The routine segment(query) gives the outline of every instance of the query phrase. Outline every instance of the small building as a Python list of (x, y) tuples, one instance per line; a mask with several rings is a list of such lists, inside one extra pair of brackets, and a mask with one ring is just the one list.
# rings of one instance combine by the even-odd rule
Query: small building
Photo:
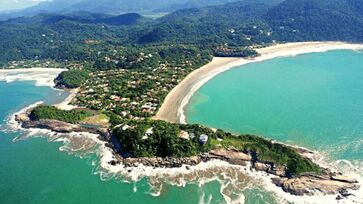
[(153, 134), (153, 128), (152, 127), (148, 129), (145, 134), (149, 135)]
[(150, 128), (146, 131), (144, 136), (141, 138), (144, 140), (148, 139), (151, 134), (152, 136), (153, 132), (153, 128), (152, 127)]
[(201, 136), (200, 134), (199, 141), (201, 144), (205, 144), (208, 140), (208, 136), (206, 134), (202, 134)]
[(128, 125), (124, 125), (122, 128), (123, 132), (124, 131), (130, 128), (130, 126)]

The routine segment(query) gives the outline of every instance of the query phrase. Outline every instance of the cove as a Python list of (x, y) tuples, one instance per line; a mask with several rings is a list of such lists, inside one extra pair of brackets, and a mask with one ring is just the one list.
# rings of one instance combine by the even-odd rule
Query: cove
[(260, 135), (275, 140), (305, 147), (320, 151), (329, 156), (330, 159), (337, 160), (343, 159), (362, 164), (363, 152), (363, 52), (339, 50), (321, 53), (312, 53), (291, 57), (277, 58), (266, 61), (253, 63), (234, 68), (215, 77), (197, 91), (191, 99), (185, 110), (188, 123), (197, 123), (206, 125), (210, 127), (219, 128), (240, 134), (245, 133)]

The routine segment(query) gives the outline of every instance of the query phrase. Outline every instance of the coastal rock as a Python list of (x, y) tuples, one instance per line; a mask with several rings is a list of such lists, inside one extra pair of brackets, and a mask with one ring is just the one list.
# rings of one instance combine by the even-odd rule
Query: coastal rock
[(29, 121), (30, 120), (28, 116), (28, 114), (18, 114), (20, 115), (15, 115), (15, 120), (18, 121)]
[(266, 164), (261, 162), (257, 162), (254, 164), (254, 168), (258, 171), (266, 171), (266, 172), (270, 170), (271, 169), (271, 165), (270, 164)]
[(68, 123), (60, 121), (54, 120), (40, 120), (38, 121), (22, 121), (22, 127), (25, 128), (34, 128), (47, 129), (58, 132), (62, 133), (79, 132), (85, 131), (86, 130), (82, 128), (77, 125), (75, 125)]
[(72, 124), (61, 121), (56, 120), (44, 119), (38, 120), (36, 121), (30, 120), (26, 113), (21, 115), (16, 115), (16, 120), (21, 123), (22, 128), (28, 129), (31, 128), (47, 129), (53, 131), (60, 133), (84, 132), (90, 132), (88, 133), (98, 134), (102, 136), (103, 137), (99, 139), (103, 139), (107, 141), (110, 139), (110, 134), (107, 128), (85, 128), (81, 126), (76, 124)]
[(284, 177), (286, 177), (286, 167), (281, 165), (275, 165), (267, 172), (273, 174), (277, 176)]
[(171, 168), (176, 168), (181, 167), (184, 165), (192, 166), (194, 166), (198, 164), (202, 161), (200, 157), (196, 156), (192, 156), (194, 157), (182, 158), (162, 158), (158, 157), (144, 158), (128, 158), (120, 159), (120, 163), (121, 161), (125, 167), (136, 167), (140, 165), (141, 164), (145, 166), (155, 167), (158, 168), (162, 167)]
[(323, 175), (307, 174), (296, 178), (280, 178), (282, 177), (273, 178), (272, 180), (275, 185), (282, 187), (283, 190), (292, 194), (301, 196), (304, 195), (313, 195), (314, 191), (319, 191), (325, 194), (336, 194), (345, 190), (346, 189), (350, 189), (355, 190), (360, 187), (354, 182), (350, 182), (350, 180), (338, 181), (340, 180), (334, 180), (328, 175)]
[(243, 166), (246, 166), (247, 165), (246, 161), (238, 159), (230, 159), (227, 161), (231, 164)]
[[(284, 166), (259, 161), (256, 156), (252, 157), (253, 153), (243, 153), (236, 149), (225, 149), (221, 148), (213, 150), (208, 153), (202, 153), (196, 156), (184, 158), (162, 158), (158, 157), (148, 158), (123, 158), (115, 152), (113, 158), (108, 164), (115, 166), (121, 164), (123, 164), (125, 168), (130, 168), (128, 171), (141, 165), (156, 168), (171, 168), (182, 167), (184, 164), (188, 170), (192, 167), (202, 162), (206, 162), (212, 159), (217, 159), (226, 161), (231, 164), (245, 166), (247, 162), (252, 162), (254, 170), (263, 171), (276, 175), (272, 180), (275, 185), (279, 186), (285, 191), (295, 195), (312, 195), (314, 192), (319, 191), (325, 194), (339, 194), (338, 199), (342, 199), (351, 195), (346, 189), (358, 189), (358, 184), (357, 180), (344, 176), (338, 173), (333, 173), (328, 169), (322, 170), (321, 174), (306, 174), (293, 178), (286, 177), (286, 167)], [(23, 128), (36, 128), (47, 129), (62, 133), (79, 132), (88, 132), (102, 135), (104, 140), (110, 143), (111, 139), (108, 129), (95, 128), (95, 129), (82, 127), (81, 125), (71, 124), (55, 120), (44, 120), (34, 121), (30, 120), (27, 114), (16, 115), (16, 120), (20, 122)], [(302, 154), (307, 154), (311, 153), (305, 150), (300, 152)], [(112, 144), (107, 143), (106, 147), (113, 148)]]
[(331, 176), (331, 179), (337, 181), (345, 182), (350, 183), (357, 183), (359, 182), (355, 179), (350, 178), (345, 176), (339, 175), (335, 175)]
[(236, 150), (218, 149), (208, 152), (210, 154), (214, 156), (229, 160), (234, 160), (251, 161), (252, 157), (249, 155)]

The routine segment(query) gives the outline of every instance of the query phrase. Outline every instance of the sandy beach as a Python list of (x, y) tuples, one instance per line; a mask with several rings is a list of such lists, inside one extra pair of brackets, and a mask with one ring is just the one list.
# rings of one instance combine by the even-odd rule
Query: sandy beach
[(220, 72), (222, 68), (227, 66), (232, 67), (236, 63), (242, 59), (238, 58), (221, 58), (215, 57), (210, 63), (194, 71), (190, 74), (175, 87), (166, 97), (162, 106), (158, 112), (154, 119), (175, 123), (179, 122), (179, 118), (178, 111), (179, 108), (183, 102), (184, 98), (191, 92), (195, 92), (199, 87), (197, 89), (196, 85), (210, 76), (216, 75)]
[[(233, 165), (224, 161), (214, 160), (187, 168), (184, 166), (177, 168), (170, 169), (166, 168), (154, 168), (141, 165), (137, 167), (125, 168), (123, 164), (111, 165), (109, 162), (115, 159), (114, 151), (105, 145), (105, 141), (100, 140), (98, 135), (87, 133), (78, 133), (66, 134), (56, 133), (49, 130), (35, 129), (30, 129), (26, 137), (42, 135), (48, 136), (49, 141), (63, 142), (65, 144), (59, 148), (62, 151), (67, 151), (71, 153), (79, 151), (94, 151), (96, 150), (100, 159), (98, 173), (102, 179), (108, 179), (108, 175), (123, 175), (126, 181), (137, 181), (146, 177), (150, 178), (151, 184), (153, 188), (151, 192), (153, 196), (158, 196), (162, 190), (162, 181), (168, 180), (170, 184), (178, 186), (184, 186), (191, 181), (196, 182), (200, 185), (207, 182), (216, 180), (221, 183), (221, 192), (227, 203), (231, 202), (229, 192), (234, 192), (234, 188), (240, 189), (247, 179), (254, 179), (256, 183), (264, 187), (270, 192), (274, 192), (280, 201), (284, 201), (288, 200), (297, 203), (301, 203), (302, 197), (289, 194), (285, 192), (271, 182), (273, 175), (269, 175), (264, 172), (253, 171), (248, 163), (246, 167)], [(355, 45), (340, 43), (290, 43), (292, 44), (278, 45), (257, 50), (262, 55), (255, 59), (227, 58), (214, 58), (212, 62), (196, 70), (189, 75), (175, 88), (169, 93), (156, 118), (173, 122), (179, 122), (185, 120), (183, 109), (193, 94), (204, 84), (215, 76), (236, 66), (245, 64), (279, 57), (295, 55), (312, 52), (321, 52), (336, 49), (363, 49), (363, 45)], [(308, 203), (334, 203), (336, 200), (336, 195), (324, 195), (317, 193), (317, 195), (303, 197), (303, 200)], [(60, 73), (58, 69), (53, 73), (45, 73), (47, 70), (42, 69), (37, 71), (33, 70), (35, 75), (37, 75), (40, 81), (48, 80), (50, 86), (54, 86), (53, 79)], [(68, 110), (74, 107), (69, 104), (76, 95), (78, 90), (73, 89), (68, 97), (62, 102), (55, 105), (59, 108)], [(15, 121), (15, 115), (21, 113), (42, 103), (38, 102), (14, 114), (9, 122), (13, 129), (18, 129), (22, 127)], [(18, 70), (0, 70), (0, 77), (8, 72), (8, 77), (23, 72)], [(23, 70), (27, 76), (26, 79), (35, 80), (33, 74), (27, 70)], [(361, 197), (362, 188), (355, 194), (359, 196), (350, 198), (358, 201)], [(223, 181), (218, 176), (218, 175), (223, 175)]]
[(184, 109), (195, 92), (207, 82), (214, 77), (219, 74), (232, 68), (250, 63), (272, 59), (278, 57), (297, 56), (295, 55), (318, 52), (324, 52), (332, 50), (358, 50), (363, 49), (363, 44), (352, 44), (341, 42), (301, 42), (297, 43), (278, 44), (268, 47), (257, 49), (257, 52), (261, 55), (253, 59), (233, 58), (224, 58), (216, 57), (208, 64), (194, 71), (190, 74), (169, 93), (154, 119), (167, 121), (174, 123), (186, 123), (186, 119), (184, 113)]
[(71, 105), (70, 104), (72, 101), (76, 96), (79, 91), (79, 88), (75, 88), (77, 89), (73, 89), (69, 90), (70, 93), (68, 97), (63, 101), (59, 103), (54, 105), (56, 107), (59, 109), (64, 110), (71, 110), (77, 108), (77, 106)]

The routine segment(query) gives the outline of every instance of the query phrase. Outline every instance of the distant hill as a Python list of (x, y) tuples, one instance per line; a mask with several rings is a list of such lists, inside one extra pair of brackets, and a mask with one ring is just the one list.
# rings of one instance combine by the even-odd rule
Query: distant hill
[(279, 36), (279, 40), (299, 41), (306, 40), (333, 40), (356, 41), (363, 41), (363, 0), (287, 0), (268, 11), (264, 18), (265, 21), (272, 27), (275, 32), (275, 34)]
[(139, 14), (135, 13), (121, 14), (123, 15), (113, 16), (101, 14), (83, 13), (81, 14), (83, 15), (60, 15), (56, 14), (40, 15), (44, 17), (42, 17), (42, 23), (51, 24), (60, 23), (58, 22), (65, 21), (71, 21), (76, 23), (91, 24), (99, 24), (114, 25), (118, 26), (125, 25), (132, 25), (147, 19), (143, 17)]
[(284, 1), (248, 0), (222, 5), (203, 8), (180, 10), (172, 13), (158, 20), (160, 22), (140, 38), (140, 42), (144, 43), (168, 41), (181, 42), (207, 43), (215, 42), (219, 44), (226, 42), (237, 45), (276, 41), (299, 41), (322, 40), (363, 41), (363, 0), (286, 0)]
[(239, 0), (54, 0), (41, 3), (35, 6), (18, 11), (16, 11), (0, 15), (0, 20), (4, 20), (11, 18), (36, 15), (42, 13), (51, 13), (66, 14), (75, 13), (81, 11), (85, 11), (95, 13), (102, 13), (116, 15), (133, 12), (142, 13), (155, 13), (164, 12), (168, 13), (180, 9), (193, 8), (214, 5), (218, 5), (230, 2), (235, 2)]
[(278, 42), (315, 41), (336, 41), (363, 42), (363, 0), (245, 0), (238, 2), (234, 2), (223, 5), (178, 10), (158, 19), (148, 19), (134, 13), (113, 16), (108, 14), (96, 14), (88, 12), (78, 12), (74, 14), (41, 14), (31, 17), (22, 17), (0, 22), (0, 64), (11, 60), (28, 59), (83, 60), (97, 57), (97, 53), (118, 46), (147, 46), (156, 44), (175, 45), (192, 45), (207, 50), (237, 50), (253, 45), (260, 45)]

